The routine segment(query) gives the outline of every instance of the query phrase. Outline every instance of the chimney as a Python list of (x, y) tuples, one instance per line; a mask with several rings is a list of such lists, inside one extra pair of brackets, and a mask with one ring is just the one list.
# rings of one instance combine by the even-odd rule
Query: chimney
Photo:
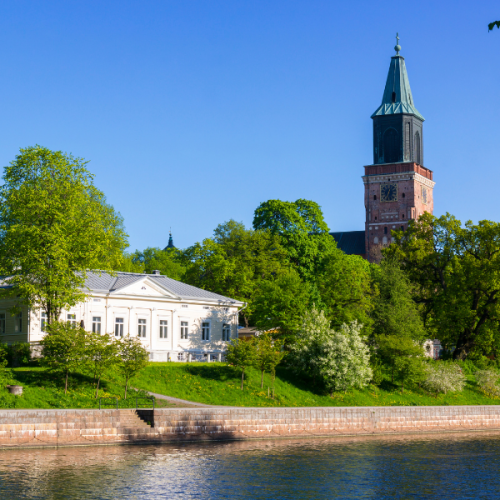
[(160, 270), (154, 270), (152, 274), (155, 275), (161, 275), (161, 274)]

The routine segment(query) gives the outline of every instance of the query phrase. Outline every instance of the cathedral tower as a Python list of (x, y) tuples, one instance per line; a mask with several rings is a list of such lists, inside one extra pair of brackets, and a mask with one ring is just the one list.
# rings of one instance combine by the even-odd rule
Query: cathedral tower
[(399, 53), (401, 49), (398, 43), (395, 48), (397, 54), (392, 57), (381, 105), (377, 109), (371, 117), (373, 121), (373, 164), (366, 166), (364, 174), (366, 219), (365, 228), (365, 248), (367, 259), (372, 260), (379, 247), (391, 243), (391, 230), (405, 230), (409, 219), (416, 219), (424, 212), (433, 213), (433, 192), (434, 184), (432, 171), (424, 167), (423, 128), (424, 117), (415, 108), (404, 59)]

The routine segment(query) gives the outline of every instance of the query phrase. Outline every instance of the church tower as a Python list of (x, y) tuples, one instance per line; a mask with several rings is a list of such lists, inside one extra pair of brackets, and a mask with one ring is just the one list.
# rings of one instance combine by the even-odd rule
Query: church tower
[(424, 167), (423, 126), (424, 118), (415, 108), (404, 59), (399, 53), (402, 49), (398, 43), (395, 48), (397, 54), (392, 57), (381, 105), (377, 109), (371, 117), (373, 121), (373, 164), (366, 166), (364, 174), (366, 219), (365, 228), (365, 245), (366, 257), (371, 261), (381, 246), (385, 246), (391, 243), (391, 230), (405, 230), (409, 219), (416, 219), (424, 212), (433, 213), (433, 192), (434, 184), (432, 171)]

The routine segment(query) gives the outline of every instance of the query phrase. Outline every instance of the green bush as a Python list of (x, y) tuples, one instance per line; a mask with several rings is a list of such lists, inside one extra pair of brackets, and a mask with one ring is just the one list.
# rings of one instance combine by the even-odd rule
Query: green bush
[(491, 397), (496, 397), (500, 396), (500, 387), (498, 384), (500, 377), (500, 375), (497, 371), (489, 369), (491, 370), (480, 370), (475, 373), (476, 382), (482, 391), (487, 395)]
[(30, 344), (26, 342), (18, 342), (7, 346), (7, 354), (8, 366), (10, 367), (25, 366), (29, 364), (31, 359), (31, 351)]

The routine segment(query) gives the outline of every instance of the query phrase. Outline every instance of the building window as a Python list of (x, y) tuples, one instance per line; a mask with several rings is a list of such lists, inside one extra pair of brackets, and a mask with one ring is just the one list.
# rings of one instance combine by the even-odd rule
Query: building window
[(222, 340), (225, 341), (230, 341), (231, 337), (231, 326), (228, 324), (223, 324), (222, 333)]
[(207, 341), (210, 340), (210, 323), (208, 322), (203, 322), (202, 325), (202, 339), (203, 341)]
[(76, 327), (76, 314), (67, 314), (67, 322), (71, 324), (72, 326)]
[(23, 322), (23, 317), (22, 312), (18, 313), (17, 313), (15, 317), (15, 331), (16, 333), (20, 333), (22, 332)]
[(0, 313), (0, 334), (5, 334), (6, 332), (6, 314), (4, 313)]
[(375, 194), (373, 197), (374, 200), (377, 200), (377, 196)]
[(388, 237), (384, 236), (382, 242), (383, 245), (386, 245), (387, 243), (387, 238)]
[(396, 101), (396, 92), (392, 92), (392, 103), (395, 103)]
[(178, 362), (179, 361), (183, 361), (184, 359), (184, 353), (180, 352), (177, 355)]
[(167, 339), (168, 337), (168, 321), (166, 320), (160, 320), (160, 324), (159, 335), (160, 339)]
[(379, 241), (378, 237), (375, 237), (374, 240), (374, 244), (378, 244), (379, 242)]
[(124, 327), (124, 318), (115, 318), (115, 337), (123, 337)]
[(101, 317), (93, 317), (92, 320), (92, 332), (94, 333), (101, 334)]
[(402, 193), (402, 198), (405, 198), (405, 193)]
[(387, 234), (388, 232), (388, 228), (386, 227), (384, 227), (384, 234)]
[(41, 328), (40, 326), (41, 332), (45, 332), (46, 331), (47, 319), (47, 315), (45, 311), (42, 311), (41, 314)]
[(145, 338), (146, 336), (147, 320), (145, 319), (138, 319), (138, 337)]
[(421, 146), (420, 135), (418, 131), (415, 133), (414, 140), (415, 160), (416, 163), (420, 165), (421, 163)]
[(401, 230), (404, 231), (404, 226), (401, 226)]
[(186, 321), (181, 321), (181, 339), (188, 339), (188, 322)]

